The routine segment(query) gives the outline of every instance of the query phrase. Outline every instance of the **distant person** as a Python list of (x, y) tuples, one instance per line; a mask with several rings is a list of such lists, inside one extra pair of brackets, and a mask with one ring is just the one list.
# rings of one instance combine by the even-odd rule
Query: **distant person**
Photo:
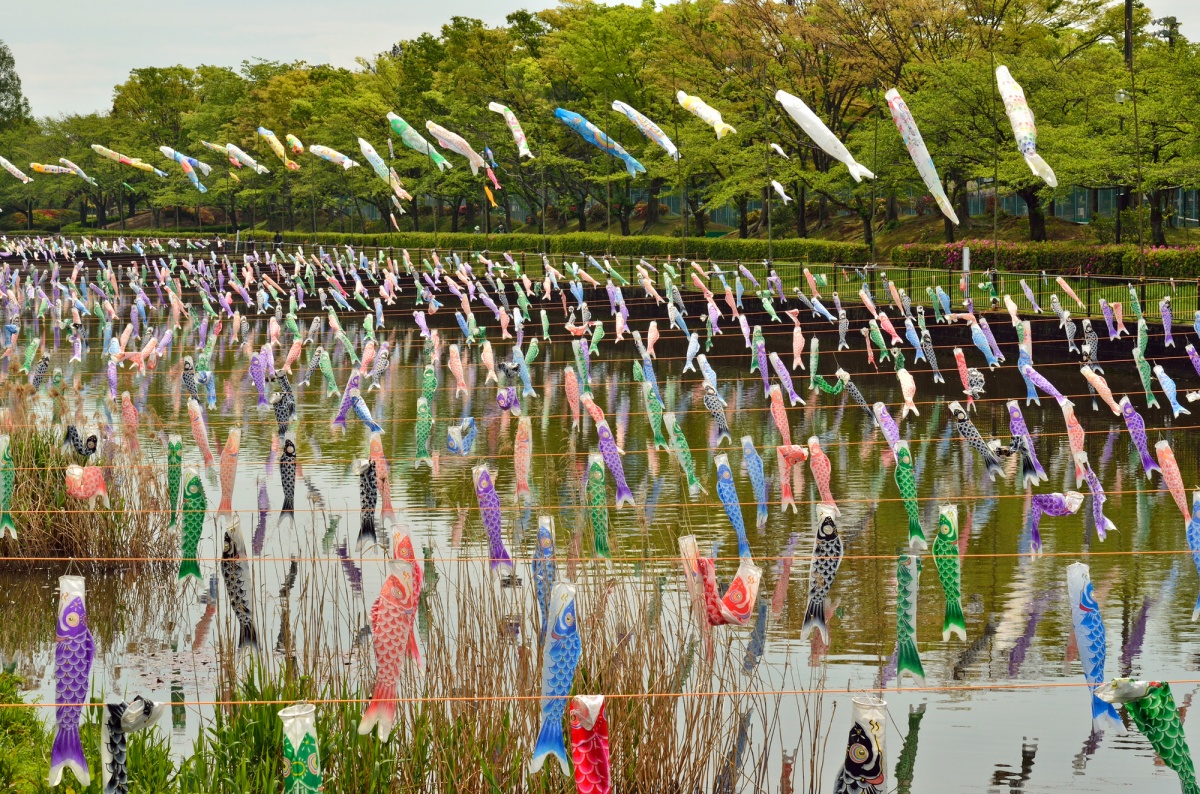
[(224, 251), (224, 241), (218, 233), (214, 233), (213, 241), (215, 246), (218, 251)]
[(281, 250), (283, 241), (281, 231), (277, 230), (274, 236), (274, 247), (276, 251)]
[(505, 227), (503, 223), (499, 223), (496, 227), (495, 232), (497, 234), (501, 234), (505, 233)]

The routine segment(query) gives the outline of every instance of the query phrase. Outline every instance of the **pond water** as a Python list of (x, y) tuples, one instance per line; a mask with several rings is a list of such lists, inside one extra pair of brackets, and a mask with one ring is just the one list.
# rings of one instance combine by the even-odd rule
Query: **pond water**
[[(443, 349), (434, 412), (439, 472), (414, 467), (415, 404), (421, 390), (422, 342), (410, 319), (392, 315), (378, 337), (393, 349), (383, 388), (365, 395), (372, 414), (383, 426), (395, 511), (438, 574), (436, 618), (421, 631), (450, 634), (463, 619), (453, 596), (465, 579), (494, 580), (471, 481), (471, 465), (488, 461), (504, 505), (506, 543), (518, 559), (532, 553), (539, 514), (555, 515), (560, 556), (579, 555), (577, 575), (628, 579), (636, 599), (661, 588), (669, 622), (690, 630), (676, 541), (684, 532), (696, 535), (703, 552), (718, 544), (718, 579), (727, 584), (737, 566), (735, 535), (716, 495), (714, 455), (728, 453), (754, 553), (764, 571), (760, 600), (771, 603), (780, 575), (776, 562), (794, 540), (795, 561), (780, 612), (766, 611), (758, 626), (717, 628), (719, 666), (763, 653), (724, 686), (760, 694), (746, 739), (770, 789), (777, 791), (782, 750), (793, 751), (819, 711), (829, 742), (816, 790), (828, 791), (841, 764), (853, 693), (881, 687), (890, 709), (887, 749), (889, 788), (922, 792), (1178, 790), (1179, 783), (1140, 734), (1092, 736), (1088, 690), (1075, 685), (1083, 680), (1071, 629), (1065, 571), (1075, 560), (1088, 562), (1107, 631), (1107, 674), (1172, 681), (1190, 739), (1200, 735), (1187, 710), (1200, 684), (1200, 625), (1190, 621), (1198, 585), (1180, 512), (1158, 477), (1147, 481), (1123, 421), (1103, 406), (1097, 412), (1053, 322), (1035, 321), (1035, 363), (1076, 404), (1090, 458), (1109, 496), (1104, 510), (1118, 528), (1099, 543), (1092, 526), (1090, 497), (1076, 516), (1042, 519), (1043, 555), (1031, 554), (1027, 500), (1010, 457), (1005, 481), (989, 482), (979, 455), (960, 440), (947, 403), (963, 397), (950, 349), (960, 344), (988, 381), (973, 420), (985, 437), (1009, 440), (1006, 400), (1019, 399), (1049, 478), (1039, 493), (1076, 488), (1062, 414), (1052, 398), (1026, 408), (1012, 331), (999, 314), (992, 322), (1009, 364), (991, 373), (968, 342), (930, 324), (947, 384), (935, 384), (925, 364), (912, 364), (920, 414), (899, 424), (913, 451), (924, 530), (932, 540), (941, 503), (959, 505), (966, 640), (942, 640), (943, 595), (933, 560), (925, 560), (917, 601), (917, 641), (927, 678), (924, 689), (896, 676), (896, 556), (907, 537), (907, 522), (882, 434), (853, 400), (809, 390), (805, 372), (792, 373), (808, 405), (787, 408), (794, 442), (817, 436), (830, 458), (846, 556), (832, 590), (831, 643), (801, 638), (818, 493), (807, 465), (799, 467), (798, 512), (781, 512), (774, 448), (781, 441), (736, 324), (727, 323), (708, 356), (718, 376), (734, 440), (749, 435), (766, 462), (770, 508), (765, 530), (754, 527), (754, 497), (738, 446), (718, 445), (715, 424), (703, 406), (700, 374), (682, 371), (687, 343), (664, 319), (655, 370), (665, 403), (679, 418), (707, 493), (690, 499), (679, 467), (668, 452), (646, 452), (653, 439), (632, 368), (637, 353), (629, 340), (616, 344), (602, 293), (591, 305), (607, 331), (590, 371), (595, 398), (617, 433), (636, 507), (616, 510), (609, 499), (611, 562), (594, 557), (579, 488), (597, 434), (589, 418), (573, 431), (562, 375), (573, 360), (558, 305), (549, 305), (555, 331), (530, 370), (538, 396), (524, 401), (533, 426), (532, 504), (524, 511), (513, 506), (513, 441), (518, 421), (499, 409), (476, 348), (466, 354), (467, 397), (457, 396)], [(216, 354), (218, 405), (206, 414), (215, 456), (231, 428), (242, 429), (234, 507), (247, 538), (263, 655), (341, 658), (352, 678), (371, 665), (368, 612), (385, 574), (382, 548), (358, 549), (359, 481), (346, 466), (367, 453), (368, 432), (352, 415), (343, 433), (329, 426), (338, 401), (325, 397), (320, 375), (297, 387), (299, 460), (295, 534), (275, 524), (282, 499), (272, 416), (257, 409), (255, 389), (226, 323)], [(86, 573), (92, 629), (104, 637), (93, 676), (93, 691), (186, 702), (173, 711), (174, 746), (182, 755), (211, 713), (220, 664), (234, 630), (216, 559), (220, 554), (214, 518), (221, 489), (214, 479), (205, 481), (210, 511), (200, 550), (204, 584), (81, 564), (41, 563), (0, 576), (0, 649), (42, 701), (53, 701), (53, 620), (57, 574)], [(144, 379), (123, 368), (119, 382), (140, 409), (144, 467), (114, 475), (165, 478), (166, 456), (159, 430), (183, 436), (185, 466), (201, 466), (179, 380), (181, 355), (198, 347), (198, 327), (189, 323), (155, 371)], [(1116, 395), (1129, 394), (1146, 420), (1150, 444), (1169, 439), (1188, 487), (1199, 481), (1200, 433), (1193, 418), (1147, 408), (1124, 341), (1104, 345), (1109, 383)], [(876, 374), (855, 331), (852, 351), (838, 352), (835, 328), (805, 320), (806, 335), (821, 337), (821, 371), (830, 381), (838, 365), (851, 373), (868, 402), (883, 401), (898, 420), (903, 400), (889, 361)], [(96, 324), (83, 365), (69, 364), (70, 346), (52, 347), (52, 366), (81, 376), (88, 413), (108, 391)], [(521, 563), (521, 592), (496, 588), (523, 627), (513, 646), (528, 647), (534, 612), (527, 561)], [(446, 428), (461, 417), (474, 416), (480, 430), (473, 457), (455, 458), (445, 449)], [(769, 348), (791, 364), (792, 328), (760, 316)], [(1168, 349), (1157, 357), (1184, 390), (1199, 383), (1183, 353)], [(351, 363), (327, 327), (322, 342), (331, 353), (340, 388)], [(271, 513), (259, 524), (259, 477), (264, 478)], [(287, 598), (279, 595), (293, 558), (299, 575)], [(771, 692), (828, 689), (822, 698)], [(267, 325), (261, 316), (251, 320), (260, 345)], [(510, 349), (491, 329), (497, 360)], [(452, 322), (440, 332), (450, 342), (460, 337)], [(215, 574), (216, 615), (206, 601)]]

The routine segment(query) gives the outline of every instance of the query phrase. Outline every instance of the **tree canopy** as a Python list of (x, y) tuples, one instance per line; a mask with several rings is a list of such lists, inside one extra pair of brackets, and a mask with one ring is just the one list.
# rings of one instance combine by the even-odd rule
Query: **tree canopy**
[[(708, 211), (727, 205), (738, 210), (742, 235), (760, 234), (765, 217), (747, 212), (748, 202), (764, 198), (775, 179), (799, 200), (786, 208), (774, 201), (776, 233), (805, 234), (809, 212), (847, 211), (867, 221), (891, 198), (927, 192), (886, 109), (885, 91), (897, 87), (911, 108), (953, 204), (964, 206), (968, 184), (991, 183), (1026, 200), (1032, 230), (1056, 195), (1024, 164), (995, 86), (994, 67), (1006, 64), (1025, 92), (1038, 124), (1038, 150), (1057, 172), (1060, 188), (1143, 185), (1159, 227), (1172, 189), (1197, 186), (1200, 63), (1196, 46), (1174, 32), (1169, 41), (1154, 34), (1150, 9), (1139, 6), (1135, 20), (1136, 75), (1132, 79), (1122, 57), (1122, 11), (1099, 0), (792, 0), (686, 0), (672, 4), (609, 5), (583, 0), (566, 0), (553, 10), (512, 13), (501, 27), (462, 17), (343, 69), (320, 64), (247, 60), (238, 68), (201, 65), (135, 69), (114, 91), (109, 112), (31, 121), (9, 50), (0, 43), (0, 153), (19, 166), (70, 158), (99, 180), (97, 189), (75, 178), (38, 176), (27, 186), (0, 174), (0, 204), (66, 206), (83, 199), (106, 221), (119, 196), (158, 209), (201, 205), (250, 209), (256, 221), (303, 227), (318, 212), (340, 207), (351, 229), (362, 223), (346, 201), (353, 197), (377, 207), (381, 218), (394, 211), (388, 187), (367, 167), (347, 171), (304, 154), (299, 171), (287, 171), (256, 132), (258, 126), (336, 149), (361, 162), (357, 138), (365, 138), (390, 162), (413, 197), (433, 196), (450, 208), (452, 224), (477, 225), (488, 204), (483, 173), (474, 177), (462, 157), (445, 153), (456, 166), (443, 174), (392, 134), (385, 115), (394, 111), (425, 136), (426, 119), (462, 135), (480, 154), (490, 150), (501, 186), (490, 221), (523, 226), (512, 196), (536, 218), (547, 198), (547, 226), (587, 225), (608, 213), (627, 235), (650, 229), (653, 209), (638, 223), (632, 189), (647, 190), (654, 205), (660, 195), (684, 193), (692, 228), (703, 234)], [(815, 145), (773, 98), (779, 88), (802, 98), (877, 180), (855, 183), (844, 166)], [(637, 178), (555, 118), (558, 106), (581, 114), (648, 167)], [(658, 123), (683, 153), (678, 164), (611, 107), (613, 100), (625, 101)], [(738, 130), (722, 138), (674, 100), (677, 90), (700, 96)], [(157, 147), (172, 147), (214, 166), (203, 197)], [(236, 144), (272, 171), (265, 176), (238, 170), (200, 141)], [(537, 159), (521, 161), (503, 117), (487, 109), (492, 100), (510, 107), (519, 118)], [(88, 147), (95, 142), (146, 161), (169, 173), (165, 179), (98, 158)], [(416, 203), (406, 203), (401, 229), (418, 217)], [(770, 153), (774, 142), (790, 159)]]
[(30, 106), (22, 91), (21, 79), (16, 69), (15, 59), (9, 47), (0, 39), (0, 131), (12, 128), (29, 120), (30, 114)]

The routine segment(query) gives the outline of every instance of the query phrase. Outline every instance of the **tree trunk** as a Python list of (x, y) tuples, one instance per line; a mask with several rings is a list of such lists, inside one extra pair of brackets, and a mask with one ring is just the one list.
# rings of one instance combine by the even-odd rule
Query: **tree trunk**
[(687, 204), (687, 211), (691, 214), (696, 232), (695, 236), (702, 237), (706, 237), (706, 232), (707, 214), (704, 210), (701, 200), (696, 195), (695, 185), (689, 185), (693, 189), (689, 192)]
[(739, 214), (739, 237), (742, 239), (748, 239), (748, 221), (747, 217), (748, 213), (747, 205), (748, 203), (744, 194), (738, 197), (736, 206)]
[(79, 220), (80, 224), (86, 226), (88, 214), (87, 209), (87, 199), (86, 195), (81, 195), (79, 207)]
[(695, 227), (698, 237), (706, 237), (707, 212), (701, 206), (696, 206), (692, 213)]
[(818, 228), (823, 228), (829, 222), (829, 211), (828, 202), (825, 196), (821, 195), (818, 200)]
[(96, 212), (97, 228), (104, 228), (107, 224), (107, 209), (108, 197), (102, 194), (100, 199), (97, 203)]
[(656, 221), (659, 213), (659, 196), (661, 189), (665, 182), (663, 178), (656, 177), (651, 180), (649, 185), (645, 215), (641, 232), (646, 233)]
[(942, 214), (944, 226), (944, 236), (945, 242), (949, 244), (955, 242), (955, 226), (950, 219), (941, 213), (939, 208), (939, 214)]
[(355, 210), (360, 222), (360, 230), (364, 235), (366, 232), (365, 217), (363, 212), (361, 203), (355, 195), (353, 201)]
[(459, 211), (462, 201), (460, 197), (455, 197), (451, 206), (451, 233), (455, 233), (459, 231)]
[(965, 231), (972, 228), (972, 224), (970, 212), (970, 197), (965, 182), (960, 189), (959, 206), (956, 213), (959, 217), (961, 229)]
[(1027, 205), (1028, 210), (1029, 230), (1030, 240), (1036, 242), (1046, 241), (1046, 219), (1038, 198), (1038, 189), (1032, 186), (1019, 189), (1017, 193)]
[(874, 231), (871, 217), (869, 212), (865, 213), (867, 214), (859, 213), (864, 227), (864, 244), (869, 247), (873, 246), (874, 240)]
[(886, 198), (885, 205), (885, 223), (899, 223), (899, 205), (897, 197), (893, 194), (889, 194)]
[(1090, 207), (1089, 218), (1094, 220), (1098, 215), (1098, 207), (1099, 203), (1098, 199), (1099, 193), (1099, 189), (1090, 189)]
[(632, 178), (627, 176), (623, 187), (619, 189), (617, 196), (616, 213), (622, 236), (627, 236), (631, 235), (630, 224), (633, 209), (632, 190)]
[(511, 201), (507, 192), (504, 192), (503, 197), (503, 204), (505, 223), (505, 233), (512, 233), (512, 220)]
[(587, 230), (586, 197), (582, 200), (577, 201), (577, 215), (579, 224), (578, 231), (583, 232)]
[(796, 229), (798, 237), (803, 238), (808, 238), (808, 232), (806, 210), (806, 194), (807, 186), (805, 182), (801, 181), (793, 184), (794, 195), (798, 196), (795, 202), (796, 222)]
[(476, 208), (474, 202), (466, 199), (465, 203), (466, 207), (465, 220), (466, 231), (473, 232), (476, 225)]
[(1164, 223), (1163, 201), (1165, 191), (1158, 189), (1150, 190), (1150, 219), (1152, 242), (1153, 246), (1166, 246)]

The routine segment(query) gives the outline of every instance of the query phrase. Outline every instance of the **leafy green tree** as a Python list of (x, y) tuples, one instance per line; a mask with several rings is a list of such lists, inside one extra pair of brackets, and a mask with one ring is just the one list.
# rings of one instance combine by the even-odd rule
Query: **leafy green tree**
[[(55, 208), (103, 225), (148, 209), (155, 223), (197, 223), (223, 217), (236, 226), (386, 230), (396, 209), (391, 189), (364, 163), (359, 138), (385, 157), (411, 195), (398, 222), (411, 228), (540, 230), (594, 229), (608, 221), (621, 234), (662, 232), (661, 197), (679, 198), (689, 234), (707, 234), (713, 209), (734, 207), (739, 236), (848, 234), (835, 213), (857, 220), (868, 243), (882, 225), (897, 220), (901, 201), (908, 196), (935, 210), (890, 117), (883, 94), (896, 86), (909, 103), (963, 227), (943, 224), (946, 240), (970, 233), (968, 190), (992, 187), (1025, 202), (1031, 239), (1045, 239), (1049, 216), (1071, 187), (1122, 187), (1125, 204), (1136, 204), (1142, 186), (1147, 239), (1164, 243), (1175, 189), (1196, 187), (1200, 66), (1196, 45), (1177, 35), (1168, 43), (1149, 34), (1150, 9), (1136, 9), (1137, 79), (1131, 82), (1121, 55), (1122, 14), (1100, 0), (944, 3), (940, 0), (684, 0), (659, 7), (647, 0), (629, 6), (570, 0), (550, 10), (514, 12), (498, 27), (464, 16), (347, 67), (250, 59), (235, 68), (181, 65), (135, 69), (114, 91), (109, 112), (31, 120), (8, 49), (0, 45), (0, 152), (19, 165), (70, 158), (98, 179), (97, 188), (73, 177), (39, 176), (28, 186), (0, 174), (0, 205)], [(1055, 190), (1033, 175), (1018, 152), (994, 82), (997, 64), (1006, 64), (1024, 88), (1038, 123), (1038, 148), (1060, 178)], [(426, 157), (402, 145), (385, 120), (391, 110), (431, 141), (424, 124), (430, 119), (457, 133), (493, 161), (498, 189), (455, 154), (442, 152), (455, 167), (443, 173)], [(815, 146), (773, 98), (779, 88), (802, 98), (877, 180), (855, 183), (843, 165)], [(553, 115), (559, 107), (580, 113), (644, 164), (648, 173), (630, 178), (622, 164), (582, 140)], [(289, 171), (257, 132), (260, 127), (339, 150), (365, 166), (346, 171), (307, 153), (289, 155), (300, 167)], [(619, 98), (659, 123), (683, 155), (676, 163), (610, 106)], [(680, 90), (703, 98), (738, 130), (721, 138), (675, 100)], [(157, 147), (175, 148), (212, 166), (202, 195)], [(490, 101), (508, 105), (519, 118), (536, 159), (522, 161), (502, 116), (487, 109)], [(89, 149), (94, 142), (149, 161), (167, 173), (163, 178), (104, 160)], [(270, 170), (266, 175), (237, 167), (201, 143), (236, 144)], [(796, 200), (786, 207), (770, 187), (776, 180)], [(647, 193), (644, 221), (637, 225), (635, 195)]]
[(22, 91), (22, 83), (16, 68), (15, 59), (9, 47), (0, 39), (0, 131), (22, 124), (30, 120), (30, 106)]

